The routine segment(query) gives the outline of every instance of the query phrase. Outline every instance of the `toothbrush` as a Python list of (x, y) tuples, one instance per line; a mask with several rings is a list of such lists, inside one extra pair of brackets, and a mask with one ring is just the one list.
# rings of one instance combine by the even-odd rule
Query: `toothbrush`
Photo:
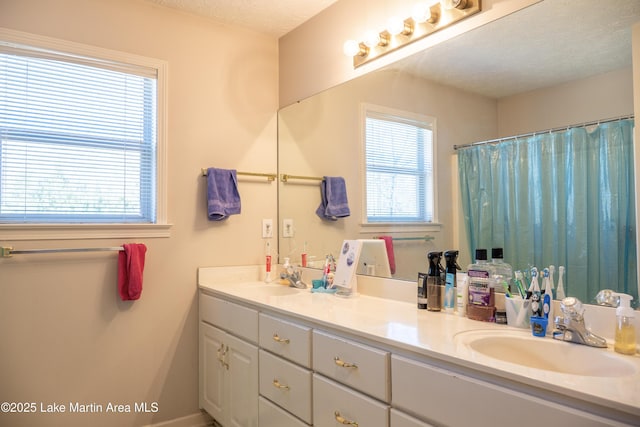
[(544, 286), (543, 306), (543, 310), (545, 318), (552, 316), (552, 311), (551, 300), (553, 296), (552, 284), (550, 276), (550, 269), (548, 268), (543, 269), (544, 274), (544, 278), (543, 282)]
[(531, 308), (532, 316), (541, 317), (542, 313), (541, 298), (541, 291), (539, 286), (537, 277), (538, 273), (537, 269), (534, 266), (531, 271), (532, 281), (529, 290), (531, 293)]
[(522, 271), (518, 270), (515, 273), (515, 281), (514, 281), (516, 288), (522, 299), (526, 299), (526, 291), (522, 282), (523, 280), (523, 275)]
[(543, 293), (550, 295), (552, 295), (552, 286), (550, 276), (550, 270), (549, 268), (545, 268), (544, 270), (543, 268), (543, 281), (542, 285), (543, 289)]
[(550, 273), (550, 277), (552, 293), (552, 298), (555, 293), (556, 287), (554, 279), (555, 270), (555, 266), (554, 265), (550, 265), (549, 268)]
[(559, 276), (557, 288), (556, 293), (556, 299), (561, 300), (565, 299), (565, 294), (563, 284), (563, 276), (565, 271), (565, 267), (563, 266), (559, 266)]

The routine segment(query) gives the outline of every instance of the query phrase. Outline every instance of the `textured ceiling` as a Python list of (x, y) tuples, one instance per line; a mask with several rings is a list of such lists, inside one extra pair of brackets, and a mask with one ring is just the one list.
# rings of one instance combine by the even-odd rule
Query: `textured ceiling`
[[(544, 0), (525, 9), (436, 46), (391, 66), (434, 81), (484, 95), (499, 98), (631, 66), (631, 25), (640, 21), (640, 0)], [(287, 33), (338, 0), (144, 0), (157, 4), (204, 16), (279, 37)]]
[(424, 51), (392, 66), (428, 79), (484, 95), (499, 98), (631, 66), (631, 26), (640, 21), (640, 0), (546, 0), (494, 22)]
[(153, 3), (211, 18), (227, 23), (236, 25), (279, 37), (287, 33), (338, 0), (145, 0)]

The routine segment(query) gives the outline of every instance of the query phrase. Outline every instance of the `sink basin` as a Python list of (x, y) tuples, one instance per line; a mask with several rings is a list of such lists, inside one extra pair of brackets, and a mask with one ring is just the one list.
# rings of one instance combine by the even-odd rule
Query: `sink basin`
[(291, 287), (285, 285), (275, 284), (266, 284), (257, 286), (250, 291), (259, 295), (270, 296), (284, 296), (297, 294), (305, 290), (303, 290)]
[(615, 353), (610, 349), (595, 348), (582, 345), (554, 340), (549, 337), (545, 338), (533, 337), (530, 333), (518, 331), (479, 330), (462, 332), (455, 335), (455, 339), (458, 349), (475, 359), (485, 357), (526, 367), (565, 374), (586, 376), (605, 377), (620, 377), (633, 375), (638, 372), (637, 364)]

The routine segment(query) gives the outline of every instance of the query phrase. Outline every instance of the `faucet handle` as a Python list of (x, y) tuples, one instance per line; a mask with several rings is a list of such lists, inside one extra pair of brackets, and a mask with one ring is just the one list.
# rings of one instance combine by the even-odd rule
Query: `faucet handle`
[(574, 297), (567, 297), (562, 300), (560, 305), (562, 313), (566, 316), (568, 316), (573, 319), (582, 319), (584, 311), (584, 308), (580, 300)]

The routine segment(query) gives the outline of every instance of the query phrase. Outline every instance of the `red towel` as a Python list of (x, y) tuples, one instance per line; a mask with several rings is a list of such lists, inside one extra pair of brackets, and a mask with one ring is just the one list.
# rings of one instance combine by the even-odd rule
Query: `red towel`
[(119, 252), (118, 265), (118, 289), (120, 296), (123, 301), (130, 300), (135, 300), (139, 299), (142, 291), (144, 266), (147, 247), (143, 244), (133, 243), (135, 244), (123, 244), (124, 250)]
[(389, 264), (391, 274), (395, 274), (396, 268), (395, 262), (395, 258), (393, 244), (393, 238), (390, 236), (380, 236), (379, 239), (381, 239), (385, 241), (385, 245), (387, 253)]

